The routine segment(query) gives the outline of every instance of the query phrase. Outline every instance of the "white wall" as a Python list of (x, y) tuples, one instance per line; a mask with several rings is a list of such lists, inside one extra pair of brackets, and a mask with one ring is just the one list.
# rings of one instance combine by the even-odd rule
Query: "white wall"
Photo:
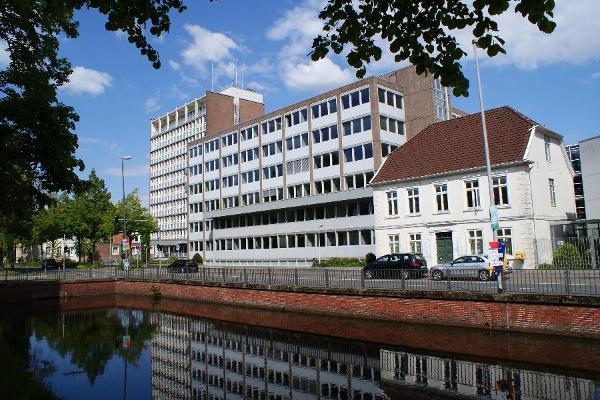
[(583, 141), (579, 143), (584, 194), (586, 214), (586, 219), (600, 219), (600, 136)]

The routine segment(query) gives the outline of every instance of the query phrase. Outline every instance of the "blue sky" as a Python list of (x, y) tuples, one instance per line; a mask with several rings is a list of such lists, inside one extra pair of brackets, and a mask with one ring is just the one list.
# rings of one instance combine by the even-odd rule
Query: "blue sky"
[[(75, 67), (70, 83), (60, 91), (61, 101), (75, 107), (81, 118), (76, 128), (80, 146), (78, 154), (86, 164), (86, 174), (94, 167), (117, 199), (121, 197), (120, 154), (129, 154), (134, 158), (126, 163), (126, 192), (138, 187), (143, 203), (148, 204), (149, 120), (211, 90), (210, 63), (215, 65), (215, 90), (223, 89), (231, 83), (236, 63), (245, 86), (264, 93), (266, 110), (272, 110), (354, 80), (354, 73), (341, 58), (329, 58), (316, 64), (307, 57), (313, 38), (322, 26), (316, 15), (322, 1), (245, 0), (187, 1), (188, 9), (182, 14), (172, 14), (172, 32), (151, 43), (159, 51), (163, 67), (157, 71), (122, 34), (104, 31), (104, 18), (92, 11), (81, 11), (76, 16), (81, 22), (79, 39), (61, 41), (61, 51)], [(559, 25), (554, 35), (546, 36), (538, 32), (519, 16), (510, 14), (500, 20), (500, 26), (509, 54), (493, 60), (483, 60), (481, 69), (486, 108), (504, 105), (511, 105), (542, 124), (562, 134), (568, 144), (600, 133), (600, 40), (600, 4), (595, 0), (557, 1), (556, 18)], [(474, 76), (474, 64), (470, 55), (464, 61), (464, 70), (471, 82), (471, 97), (452, 100), (454, 105), (467, 111), (476, 112), (479, 108)], [(369, 67), (369, 74), (379, 74), (404, 66), (395, 63), (386, 51), (381, 61)], [(462, 43), (469, 44), (469, 32), (456, 34)]]

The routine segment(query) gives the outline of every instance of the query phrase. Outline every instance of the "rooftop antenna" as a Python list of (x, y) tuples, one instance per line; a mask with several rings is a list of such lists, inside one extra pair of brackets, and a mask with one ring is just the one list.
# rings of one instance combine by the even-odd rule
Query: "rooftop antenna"
[(237, 62), (236, 60), (235, 67), (235, 75), (234, 86), (237, 87), (238, 87), (238, 69)]
[(215, 63), (211, 62), (211, 91), (214, 92), (214, 64)]
[(240, 72), (241, 78), (240, 76), (241, 82), (241, 89), (244, 89), (244, 80), (243, 71)]

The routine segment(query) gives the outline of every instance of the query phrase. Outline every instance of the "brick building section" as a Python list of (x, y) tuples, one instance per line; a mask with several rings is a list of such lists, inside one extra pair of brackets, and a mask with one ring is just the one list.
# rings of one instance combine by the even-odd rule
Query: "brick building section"
[(234, 120), (234, 99), (230, 96), (218, 93), (210, 92), (206, 92), (206, 135), (208, 136), (216, 132), (232, 127)]
[(242, 123), (246, 121), (254, 119), (264, 115), (264, 104), (255, 102), (240, 98), (239, 101), (239, 122)]

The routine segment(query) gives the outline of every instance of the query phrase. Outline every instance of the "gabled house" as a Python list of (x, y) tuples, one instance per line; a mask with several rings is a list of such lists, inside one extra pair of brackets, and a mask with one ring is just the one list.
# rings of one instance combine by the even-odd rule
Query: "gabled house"
[[(465, 254), (485, 254), (492, 239), (489, 211), (490, 204), (480, 114), (473, 114), (459, 118), (432, 124), (389, 155), (371, 182), (374, 193), (376, 250), (378, 256), (391, 252), (413, 252), (422, 253), (430, 265), (446, 262)], [(509, 259), (524, 258), (515, 264), (530, 268), (537, 266), (539, 254), (552, 250), (550, 225), (564, 223), (575, 218), (575, 206), (572, 180), (574, 173), (560, 135), (544, 127), (510, 107), (501, 107), (486, 111), (486, 115), (492, 174), (493, 196), (499, 218), (498, 237), (506, 240)]]

